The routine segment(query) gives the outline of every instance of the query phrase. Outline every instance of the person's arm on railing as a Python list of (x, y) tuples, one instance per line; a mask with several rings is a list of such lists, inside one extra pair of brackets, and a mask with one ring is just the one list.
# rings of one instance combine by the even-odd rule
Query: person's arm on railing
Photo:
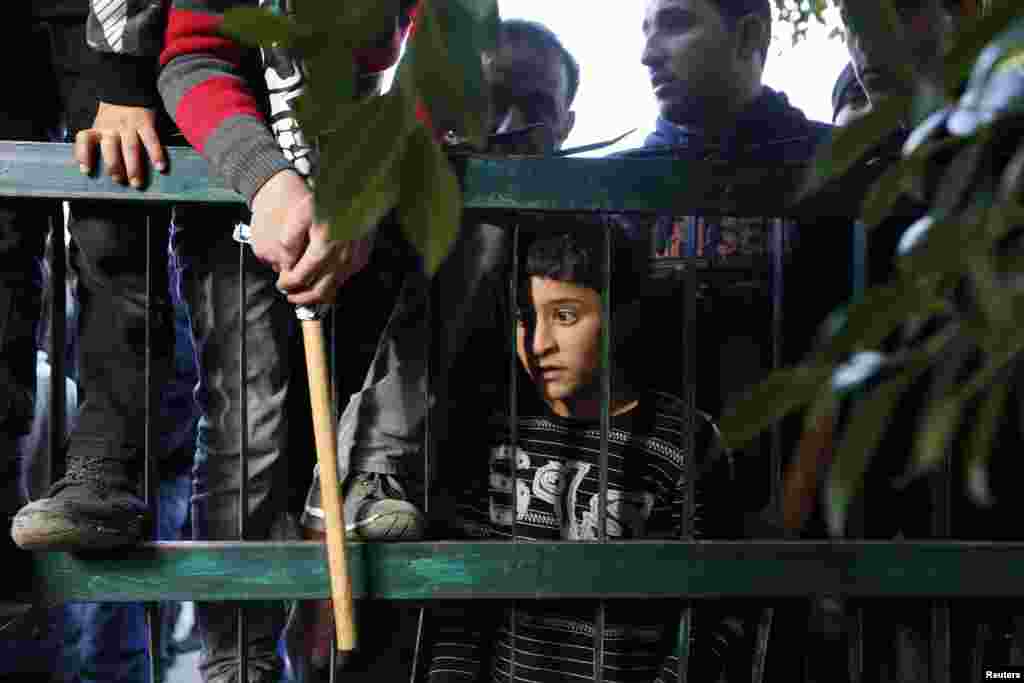
[[(242, 67), (244, 50), (238, 43), (218, 32), (223, 18), (222, 2), (173, 2), (169, 9), (158, 86), (166, 106), (186, 138), (235, 191), (239, 192), (252, 208), (251, 243), (255, 254), (281, 274), (277, 286), (287, 291), (291, 304), (327, 303), (333, 301), (340, 286), (365, 265), (367, 248), (358, 241), (342, 242), (330, 239), (327, 224), (314, 218), (312, 193), (284, 155), (273, 135), (256, 95), (261, 89), (248, 81)], [(398, 58), (396, 43), (391, 62)], [(296, 273), (288, 272), (302, 264)], [(362, 65), (360, 53), (356, 63)]]

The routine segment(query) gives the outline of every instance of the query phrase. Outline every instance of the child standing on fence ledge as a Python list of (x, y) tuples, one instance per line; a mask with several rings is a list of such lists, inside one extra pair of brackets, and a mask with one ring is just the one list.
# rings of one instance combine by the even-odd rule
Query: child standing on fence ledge
[[(455, 489), (455, 534), (472, 538), (542, 540), (598, 540), (600, 536), (601, 379), (602, 293), (605, 289), (604, 226), (596, 220), (578, 218), (570, 231), (542, 234), (530, 245), (520, 277), (518, 301), (517, 356), (528, 382), (520, 383), (521, 393), (540, 397), (539, 410), (524, 410), (515, 423), (519, 435), (514, 446), (505, 416), (494, 420), (487, 450), (465, 449), (461, 462), (468, 483)], [(616, 226), (612, 228), (613, 258), (611, 350), (606, 527), (608, 540), (726, 538), (739, 536), (739, 509), (728, 497), (731, 481), (727, 456), (716, 449), (716, 430), (708, 417), (676, 397), (629, 385), (627, 346), (642, 341), (638, 324), (640, 284), (647, 278), (646, 249), (627, 240)], [(503, 610), (447, 607), (434, 610), (428, 623), (431, 631), (429, 681), (504, 679), (560, 682), (568, 677), (590, 678), (594, 672), (595, 602), (533, 601)], [(612, 602), (607, 607), (603, 660), (608, 680), (651, 681), (674, 680), (678, 664), (674, 653), (682, 605), (677, 601), (661, 600), (644, 604)], [(701, 681), (716, 681), (728, 666), (750, 671), (749, 628), (743, 618), (727, 618), (719, 603), (707, 603), (696, 610), (689, 669)], [(695, 500), (688, 502), (690, 478), (704, 471), (697, 482)], [(514, 652), (516, 676), (509, 671)]]

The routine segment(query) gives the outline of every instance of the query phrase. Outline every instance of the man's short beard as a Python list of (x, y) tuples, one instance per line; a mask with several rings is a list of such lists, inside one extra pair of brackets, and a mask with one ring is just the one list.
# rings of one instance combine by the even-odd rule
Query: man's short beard
[(724, 107), (718, 98), (711, 98), (688, 95), (684, 95), (679, 97), (673, 102), (662, 105), (662, 117), (674, 124), (701, 128), (705, 127), (712, 117), (720, 113)]

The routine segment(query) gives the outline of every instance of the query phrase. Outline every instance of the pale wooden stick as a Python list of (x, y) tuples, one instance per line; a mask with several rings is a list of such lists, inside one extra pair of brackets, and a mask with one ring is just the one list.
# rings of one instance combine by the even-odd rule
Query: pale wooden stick
[(337, 454), (333, 415), (330, 409), (330, 388), (321, 320), (301, 320), (308, 373), (316, 452), (319, 467), (321, 498), (327, 533), (327, 553), (338, 650), (348, 652), (355, 649), (356, 637), (351, 581), (348, 572), (345, 545), (345, 526), (337, 464)]

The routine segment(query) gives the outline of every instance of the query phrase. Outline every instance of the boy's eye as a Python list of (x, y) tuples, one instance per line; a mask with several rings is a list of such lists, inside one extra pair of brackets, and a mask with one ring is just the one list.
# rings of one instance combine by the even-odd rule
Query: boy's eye
[(564, 308), (562, 309), (557, 309), (554, 313), (554, 319), (561, 324), (572, 324), (576, 322), (577, 318), (576, 312), (571, 309)]

